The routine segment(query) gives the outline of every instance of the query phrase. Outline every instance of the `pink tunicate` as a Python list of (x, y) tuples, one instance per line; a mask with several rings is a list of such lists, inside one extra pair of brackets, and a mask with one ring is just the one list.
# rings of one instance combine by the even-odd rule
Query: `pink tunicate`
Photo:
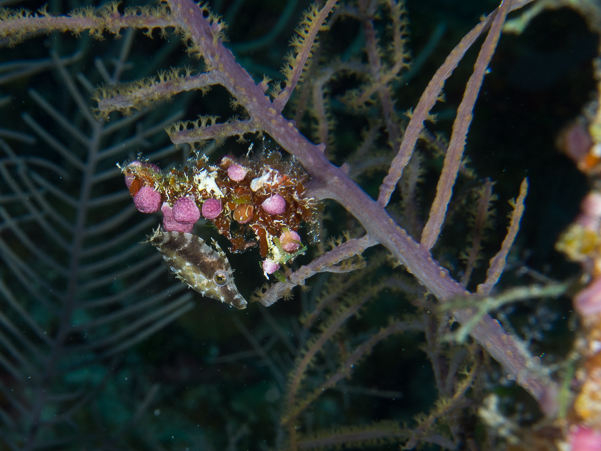
[(596, 431), (587, 427), (579, 426), (572, 426), (569, 435), (569, 442), (571, 446), (570, 449), (573, 451), (597, 451), (601, 450), (601, 432)]
[(233, 164), (228, 167), (228, 177), (233, 181), (241, 181), (245, 178), (247, 170), (241, 166), (237, 164)]
[(175, 220), (180, 223), (190, 224), (194, 224), (199, 220), (201, 215), (200, 211), (195, 202), (192, 198), (188, 197), (182, 197), (177, 199), (174, 203), (173, 208), (173, 216)]
[(220, 214), (222, 210), (221, 202), (217, 199), (212, 198), (205, 201), (202, 206), (202, 214), (205, 218), (209, 219), (213, 219), (217, 218)]
[(597, 314), (601, 311), (601, 277), (597, 277), (587, 286), (575, 295), (573, 301), (576, 310), (584, 317)]
[(270, 259), (265, 259), (262, 264), (263, 271), (267, 274), (272, 274), (279, 269), (280, 265), (272, 260)]
[(596, 233), (599, 229), (601, 224), (601, 193), (594, 191), (590, 191), (585, 197), (581, 203), (581, 212), (575, 221), (584, 228)]
[(573, 160), (577, 165), (585, 165), (586, 159), (593, 145), (593, 141), (585, 124), (576, 122), (574, 122), (563, 135), (563, 141), (562, 146), (567, 156)]
[[(130, 175), (126, 175), (125, 177), (125, 181), (127, 188), (131, 188), (130, 187), (133, 182), (135, 178), (134, 176)], [(140, 166), (143, 164), (139, 161), (136, 160), (132, 162), (126, 167), (136, 166)]]
[(179, 222), (175, 220), (172, 207), (165, 201), (162, 206), (161, 210), (163, 214), (163, 226), (166, 231), (175, 231), (185, 233), (190, 233), (194, 227), (194, 223), (185, 223)]
[(159, 210), (161, 203), (161, 197), (160, 193), (150, 186), (143, 186), (136, 194), (133, 199), (137, 209), (143, 213), (153, 213)]
[(284, 213), (286, 206), (286, 201), (280, 194), (275, 194), (268, 198), (262, 203), (262, 207), (264, 211), (271, 215), (278, 215)]
[(155, 172), (159, 173), (161, 172), (161, 168), (156, 164), (152, 163), (146, 163), (142, 165), (148, 168), (152, 168)]
[(279, 238), (281, 246), (285, 251), (289, 252), (293, 252), (299, 249), (300, 245), (301, 238), (300, 238), (299, 234), (294, 231), (284, 231)]

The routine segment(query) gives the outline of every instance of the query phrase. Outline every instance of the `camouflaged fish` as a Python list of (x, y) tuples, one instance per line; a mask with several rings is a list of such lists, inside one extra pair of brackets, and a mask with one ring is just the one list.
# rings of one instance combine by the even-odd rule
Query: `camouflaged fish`
[(159, 227), (148, 240), (162, 255), (167, 264), (178, 278), (203, 295), (229, 304), (239, 309), (246, 309), (247, 302), (238, 291), (234, 283), (233, 271), (226, 256), (217, 243), (213, 239), (214, 249), (194, 234), (171, 231), (166, 232)]

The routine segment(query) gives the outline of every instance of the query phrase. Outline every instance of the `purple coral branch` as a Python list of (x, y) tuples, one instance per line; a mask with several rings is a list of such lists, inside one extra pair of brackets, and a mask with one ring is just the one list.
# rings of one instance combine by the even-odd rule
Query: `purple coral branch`
[[(219, 140), (226, 136), (242, 136), (247, 133), (251, 133), (259, 131), (260, 129), (255, 122), (248, 120), (240, 121), (240, 119), (223, 123), (215, 124), (204, 127), (196, 127), (192, 129), (187, 129), (176, 131), (174, 128), (168, 129), (172, 142), (177, 145), (185, 143), (193, 144), (205, 140), (215, 139)], [(186, 123), (180, 123), (183, 127)]]
[(357, 268), (356, 264), (348, 269), (342, 266), (334, 266), (340, 262), (360, 254), (366, 249), (378, 243), (368, 235), (360, 238), (352, 239), (337, 246), (331, 250), (316, 258), (308, 264), (303, 266), (287, 277), (287, 282), (279, 282), (271, 286), (261, 297), (260, 303), (267, 308), (280, 299), (295, 286), (303, 285), (305, 280), (320, 272), (338, 272), (336, 273), (348, 272)]
[[(387, 205), (399, 179), (401, 178), (403, 170), (409, 161), (416, 143), (424, 127), (424, 123), (428, 118), (429, 113), (440, 96), (445, 83), (469, 49), (492, 22), (496, 15), (496, 10), (470, 31), (451, 52), (432, 78), (411, 115), (411, 119), (404, 134), (402, 143), (381, 186), (378, 201), (383, 205)], [(508, 12), (519, 8), (534, 0), (518, 0), (509, 3)]]
[(469, 253), (467, 257), (466, 268), (461, 281), (464, 286), (468, 285), (472, 272), (476, 266), (477, 258), (480, 252), (488, 215), (490, 203), (493, 197), (492, 191), (493, 183), (490, 179), (486, 179), (478, 198), (478, 207), (475, 214), (474, 221), (474, 229), (471, 240), (471, 244)]
[(45, 8), (35, 13), (25, 10), (13, 11), (5, 9), (0, 26), (0, 38), (7, 39), (13, 44), (32, 34), (47, 33), (54, 31), (71, 32), (76, 35), (88, 30), (95, 36), (101, 38), (104, 31), (108, 31), (116, 35), (123, 29), (136, 28), (150, 30), (157, 28), (164, 29), (172, 25), (165, 11), (160, 7), (156, 9), (127, 9), (123, 15), (117, 11), (117, 3), (110, 3), (107, 7), (95, 10), (91, 7), (79, 9), (67, 16), (53, 16), (46, 12)]
[(326, 4), (316, 15), (305, 34), (299, 38), (304, 40), (300, 52), (295, 58), (295, 65), (291, 68), (292, 72), (286, 85), (274, 103), (278, 111), (281, 112), (285, 106), (300, 79), (305, 69), (305, 65), (312, 55), (312, 47), (317, 38), (317, 34), (338, 0), (329, 0)]
[(171, 74), (159, 74), (159, 81), (156, 81), (156, 77), (138, 82), (127, 83), (116, 87), (104, 87), (97, 90), (98, 108), (100, 115), (104, 116), (113, 111), (129, 112), (133, 108), (138, 109), (142, 106), (150, 105), (154, 102), (170, 98), (174, 95), (182, 92), (194, 90), (205, 90), (210, 86), (218, 83), (212, 76), (212, 72), (208, 72), (196, 75), (188, 75), (179, 77), (176, 70)]
[[(393, 67), (383, 67), (382, 61), (378, 49), (378, 44), (374, 22), (372, 19), (376, 15), (375, 4), (368, 6), (363, 2), (359, 5), (364, 11), (363, 26), (366, 42), (366, 47), (372, 78), (374, 82), (372, 86), (366, 86), (364, 91), (356, 100), (356, 104), (360, 105), (369, 101), (373, 94), (377, 93), (379, 99), (381, 104), (382, 113), (391, 145), (394, 149), (400, 144), (402, 135), (397, 117), (394, 110), (394, 103), (392, 99), (390, 82), (398, 75), (402, 68), (407, 66), (405, 55), (402, 51), (401, 39), (400, 35), (399, 24), (395, 23), (393, 25), (394, 36), (393, 41), (395, 47), (394, 52), (395, 59)], [(391, 2), (390, 8), (393, 9), (397, 2)], [(370, 17), (366, 17), (368, 13)]]
[[(450, 142), (447, 150), (441, 175), (438, 182), (436, 195), (431, 207), (429, 219), (422, 232), (421, 243), (428, 250), (432, 248), (436, 242), (442, 228), (453, 189), (461, 164), (468, 130), (473, 118), (473, 110), (487, 69), (497, 45), (508, 9), (508, 3), (503, 3), (497, 11), (486, 39), (482, 46), (475, 64), (473, 73), (469, 79), (453, 125), (453, 130)], [(491, 17), (495, 16), (494, 12)]]
[(528, 187), (527, 179), (524, 179), (520, 188), (520, 194), (515, 204), (507, 234), (499, 251), (490, 261), (485, 282), (479, 285), (477, 289), (478, 294), (485, 295), (489, 295), (500, 277), (504, 270), (507, 257), (519, 230), (519, 224), (525, 209), (524, 203)]
[[(168, 0), (174, 20), (187, 31), (186, 36), (205, 58), (209, 67), (218, 71), (221, 84), (229, 90), (246, 110), (253, 122), (278, 142), (281, 147), (297, 157), (312, 178), (310, 193), (319, 199), (330, 198), (345, 206), (363, 225), (371, 240), (378, 242), (390, 250), (397, 259), (434, 295), (442, 302), (458, 297), (471, 295), (461, 285), (450, 276), (447, 270), (434, 261), (429, 251), (411, 238), (406, 231), (399, 227), (383, 208), (395, 187), (404, 166), (409, 159), (426, 117), (440, 93), (443, 84), (469, 47), (484, 30), (493, 23), (495, 27), (502, 25), (506, 13), (528, 2), (526, 1), (501, 3), (501, 14), (496, 10), (463, 39), (437, 73), (422, 97), (411, 122), (400, 150), (383, 185), (379, 203), (373, 200), (347, 176), (346, 172), (330, 163), (323, 153), (324, 146), (311, 144), (298, 130), (293, 122), (286, 119), (264, 93), (264, 85), (256, 85), (248, 73), (238, 64), (230, 51), (226, 49), (220, 39), (214, 39), (214, 25), (205, 19), (200, 9), (190, 0)], [(487, 315), (471, 331), (472, 337), (489, 351), (493, 358), (500, 362), (509, 375), (514, 378), (538, 400), (542, 399), (549, 389), (553, 389), (553, 383), (532, 364), (532, 356), (509, 335), (502, 328), (498, 322)], [(474, 314), (468, 309), (452, 312), (460, 323), (468, 321)]]

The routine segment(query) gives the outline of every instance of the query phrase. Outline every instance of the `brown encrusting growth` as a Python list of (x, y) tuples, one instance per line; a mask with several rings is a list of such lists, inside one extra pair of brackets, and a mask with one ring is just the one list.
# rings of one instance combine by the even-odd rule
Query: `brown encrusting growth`
[[(203, 216), (214, 224), (218, 231), (231, 242), (231, 252), (240, 252), (257, 245), (263, 259), (268, 258), (278, 264), (290, 263), (299, 252), (284, 250), (278, 241), (287, 232), (297, 232), (303, 223), (307, 225), (311, 243), (318, 240), (317, 201), (308, 195), (306, 186), (310, 178), (294, 158), (284, 158), (276, 151), (260, 153), (253, 157), (236, 160), (232, 157), (224, 157), (217, 166), (210, 165), (206, 157), (191, 158), (184, 167), (162, 173), (156, 166), (139, 160), (124, 164), (122, 168), (130, 194), (134, 199), (143, 187), (149, 187), (160, 196), (160, 200), (172, 207), (179, 199), (189, 198), (204, 212)], [(203, 206), (208, 200), (222, 207), (210, 215)]]

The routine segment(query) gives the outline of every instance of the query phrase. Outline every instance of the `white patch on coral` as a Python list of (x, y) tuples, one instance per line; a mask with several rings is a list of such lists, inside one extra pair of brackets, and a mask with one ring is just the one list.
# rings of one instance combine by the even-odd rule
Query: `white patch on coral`
[(280, 248), (275, 244), (274, 240), (274, 236), (267, 232), (266, 235), (268, 247), (268, 254), (270, 259), (274, 262), (280, 264), (285, 262), (288, 257), (287, 254), (281, 252)]
[(251, 181), (251, 190), (255, 192), (259, 190), (264, 187), (268, 187), (278, 185), (281, 181), (283, 177), (280, 173), (270, 168), (269, 168), (267, 172)]
[(217, 172), (208, 172), (204, 169), (194, 175), (194, 182), (197, 187), (199, 191), (205, 190), (210, 193), (214, 196), (218, 198), (224, 197), (224, 195), (216, 183), (215, 180), (217, 176)]

